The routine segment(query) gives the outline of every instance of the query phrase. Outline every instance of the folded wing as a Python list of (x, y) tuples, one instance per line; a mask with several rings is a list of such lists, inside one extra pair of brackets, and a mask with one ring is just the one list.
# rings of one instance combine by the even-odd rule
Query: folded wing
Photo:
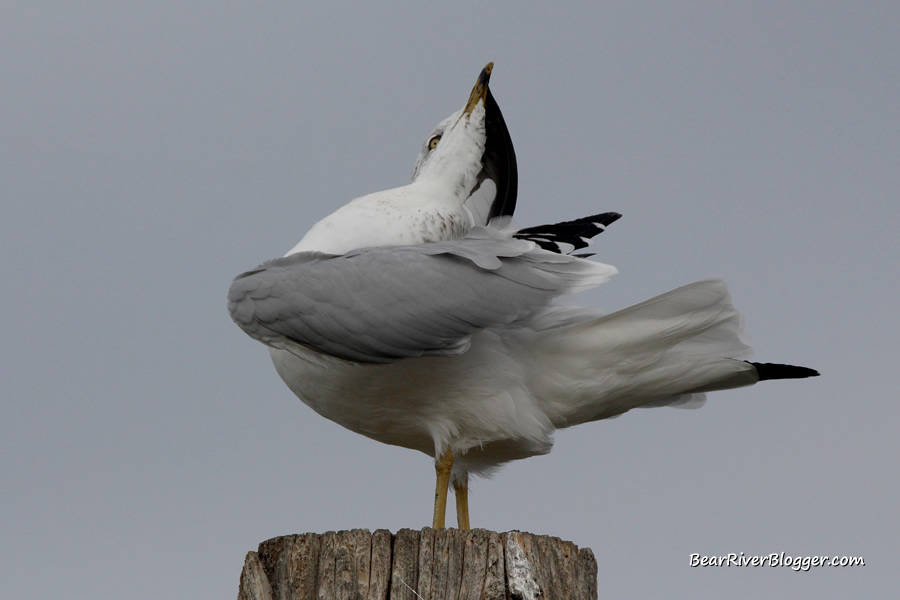
[(599, 285), (616, 272), (614, 267), (543, 250), (530, 241), (514, 239), (487, 228), (476, 228), (465, 238), (432, 244), (363, 249), (339, 256), (314, 253), (300, 253), (268, 262), (235, 278), (228, 295), (228, 307), (234, 321), (252, 337), (271, 346), (289, 349), (295, 344), (342, 359), (365, 363), (386, 363), (419, 356), (459, 354), (468, 348), (471, 335), (483, 329), (510, 324), (549, 304), (555, 297)]

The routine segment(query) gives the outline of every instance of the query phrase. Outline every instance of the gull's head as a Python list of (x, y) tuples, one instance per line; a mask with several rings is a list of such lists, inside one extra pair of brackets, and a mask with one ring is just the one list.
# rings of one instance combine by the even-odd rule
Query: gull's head
[(499, 107), (490, 91), (489, 84), (493, 63), (488, 63), (481, 72), (463, 108), (441, 122), (424, 142), (412, 174), (412, 182), (434, 181), (447, 186), (457, 198), (462, 198), (478, 224), (485, 224), (496, 216), (511, 216), (515, 207), (517, 191), (517, 168), (515, 154), (509, 133)]

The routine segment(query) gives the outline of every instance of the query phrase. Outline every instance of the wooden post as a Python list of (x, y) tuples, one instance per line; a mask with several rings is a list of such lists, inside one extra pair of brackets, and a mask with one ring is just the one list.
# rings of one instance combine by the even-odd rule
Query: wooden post
[(284, 536), (264, 541), (256, 552), (248, 552), (241, 575), (238, 600), (431, 600), (435, 599), (486, 600), (597, 600), (597, 565), (591, 550), (557, 538), (513, 531), (502, 534), (481, 529), (469, 531), (425, 528), (421, 530), (400, 529), (395, 536), (386, 530), (357, 530)]

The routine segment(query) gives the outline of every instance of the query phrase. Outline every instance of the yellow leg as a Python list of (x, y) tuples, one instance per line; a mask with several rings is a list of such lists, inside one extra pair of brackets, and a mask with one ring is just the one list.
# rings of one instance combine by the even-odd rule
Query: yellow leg
[(433, 527), (437, 529), (445, 527), (445, 519), (447, 499), (450, 477), (453, 461), (452, 452), (448, 449), (445, 454), (438, 459), (435, 464), (436, 474), (436, 485), (434, 509), (433, 522)]
[(459, 529), (467, 531), (470, 529), (468, 506), (468, 492), (467, 481), (461, 482), (454, 482), (454, 490), (456, 499), (457, 517), (458, 525)]

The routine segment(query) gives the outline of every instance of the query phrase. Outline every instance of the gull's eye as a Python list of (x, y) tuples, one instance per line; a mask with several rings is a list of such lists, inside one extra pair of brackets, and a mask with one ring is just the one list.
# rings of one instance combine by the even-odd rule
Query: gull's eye
[(428, 149), (433, 150), (437, 147), (441, 137), (440, 135), (435, 135), (435, 136), (431, 138), (428, 142)]

